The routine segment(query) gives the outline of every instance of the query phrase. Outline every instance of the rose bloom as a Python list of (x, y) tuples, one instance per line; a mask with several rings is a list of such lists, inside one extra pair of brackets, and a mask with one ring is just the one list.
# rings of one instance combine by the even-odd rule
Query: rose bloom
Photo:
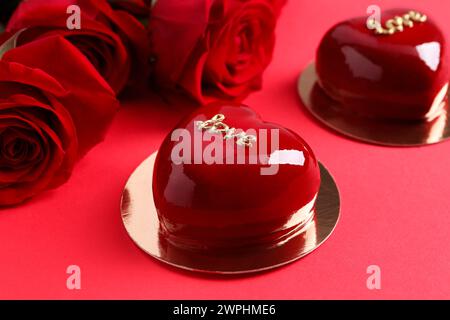
[[(79, 48), (111, 86), (116, 93), (120, 92), (127, 83), (130, 77), (134, 79), (145, 73), (148, 59), (148, 49), (147, 34), (144, 26), (134, 17), (125, 11), (121, 10), (113, 10), (106, 0), (23, 0), (8, 23), (7, 31), (14, 32), (27, 28), (26, 33), (21, 37), (22, 41), (28, 41), (56, 34), (63, 36)], [(67, 21), (71, 22), (75, 21), (71, 17), (72, 12), (67, 13), (67, 8), (71, 5), (79, 5), (81, 13), (81, 29), (68, 30)]]
[(2, 27), (2, 25), (6, 25), (12, 13), (17, 6), (19, 2), (19, 0), (0, 0), (0, 31)]
[(12, 205), (20, 203), (44, 190), (58, 186), (68, 179), (77, 160), (102, 139), (118, 107), (114, 92), (81, 52), (69, 42), (60, 36), (49, 36), (13, 49), (11, 40), (4, 43), (0, 50), (0, 81), (0, 205)]
[(148, 17), (149, 8), (154, 0), (107, 0), (114, 9), (121, 9), (126, 11), (135, 16), (139, 17), (144, 18)]
[(153, 77), (156, 83), (166, 88), (180, 88), (203, 105), (215, 100), (227, 100), (240, 101), (250, 93), (261, 88), (263, 72), (271, 61), (274, 47), (275, 36), (274, 32), (278, 16), (285, 1), (267, 0), (187, 0), (182, 2), (175, 0), (157, 0), (152, 9), (149, 24), (149, 32), (154, 69)]

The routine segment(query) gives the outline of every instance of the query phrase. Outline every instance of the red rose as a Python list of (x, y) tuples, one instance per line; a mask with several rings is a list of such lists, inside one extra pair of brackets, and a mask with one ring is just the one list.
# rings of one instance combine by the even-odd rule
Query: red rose
[(254, 90), (259, 90), (262, 85), (262, 73), (271, 61), (275, 38), (274, 31), (278, 15), (285, 0), (187, 0), (182, 2), (173, 0), (158, 0), (151, 11), (149, 28), (154, 64), (154, 77), (157, 84), (171, 88), (180, 88), (204, 105), (214, 100), (241, 100)]
[(19, 0), (0, 0), (0, 30), (2, 29), (2, 25), (5, 25), (8, 21), (12, 13), (17, 6), (19, 2)]
[[(134, 79), (136, 75), (144, 75), (146, 69), (148, 52), (147, 34), (144, 27), (138, 20), (128, 13), (122, 10), (113, 10), (106, 0), (28, 0), (21, 3), (11, 18), (7, 27), (7, 31), (14, 32), (27, 28), (26, 34), (21, 37), (22, 41), (30, 41), (51, 35), (58, 34), (63, 36), (79, 48), (111, 86), (116, 93), (120, 92), (128, 81), (130, 77)], [(68, 30), (67, 25), (67, 20), (72, 15), (67, 13), (67, 8), (71, 5), (79, 5), (81, 12), (81, 29)]]
[(144, 17), (148, 17), (148, 12), (151, 5), (152, 0), (108, 0), (112, 7), (116, 9), (121, 9), (126, 11), (130, 13), (135, 16)]
[(91, 148), (102, 139), (118, 107), (114, 92), (77, 48), (60, 36), (49, 36), (7, 51), (5, 49), (13, 42), (7, 41), (0, 50), (0, 74), (0, 205), (11, 205), (19, 203), (46, 189), (56, 187), (67, 180), (76, 161)]

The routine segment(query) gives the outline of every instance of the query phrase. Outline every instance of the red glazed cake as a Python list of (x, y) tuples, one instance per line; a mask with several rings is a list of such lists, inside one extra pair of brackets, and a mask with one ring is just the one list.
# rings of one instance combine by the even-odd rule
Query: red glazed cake
[(237, 105), (204, 107), (182, 120), (163, 142), (156, 159), (153, 178), (153, 195), (160, 223), (160, 235), (171, 244), (184, 249), (205, 250), (246, 248), (256, 246), (276, 246), (298, 233), (314, 219), (314, 207), (320, 185), (320, 170), (314, 153), (304, 140), (294, 132), (281, 126), (264, 121), (249, 107)]
[(441, 113), (447, 95), (449, 78), (446, 42), (443, 34), (436, 24), (429, 17), (419, 13), (402, 9), (383, 12), (381, 22), (377, 23), (365, 17), (356, 18), (337, 24), (329, 30), (323, 38), (317, 51), (316, 68), (320, 86), (329, 97), (339, 102), (344, 111), (358, 115), (385, 119), (418, 120), (432, 119)]

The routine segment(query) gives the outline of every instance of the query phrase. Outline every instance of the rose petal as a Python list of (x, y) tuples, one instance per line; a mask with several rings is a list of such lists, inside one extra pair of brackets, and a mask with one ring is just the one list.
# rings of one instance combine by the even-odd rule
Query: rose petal
[[(131, 66), (130, 58), (122, 40), (107, 24), (102, 21), (96, 21), (97, 17), (102, 14), (94, 4), (101, 0), (93, 1), (52, 1), (31, 0), (22, 2), (18, 9), (9, 22), (7, 29), (9, 31), (14, 31), (27, 28), (26, 34), (21, 39), (25, 38), (21, 43), (29, 42), (39, 37), (52, 35), (56, 32), (68, 38), (80, 37), (89, 35), (97, 41), (104, 41), (110, 44), (113, 60), (105, 60), (108, 65), (110, 70), (113, 70), (106, 79), (115, 92), (120, 92), (127, 82)], [(68, 30), (66, 25), (68, 16), (66, 10), (69, 4), (71, 5), (75, 4), (81, 6), (81, 13), (82, 29)]]
[[(77, 132), (80, 154), (86, 153), (89, 149), (102, 140), (118, 108), (118, 103), (113, 92), (105, 81), (100, 77), (95, 69), (85, 56), (74, 46), (70, 42), (59, 36), (55, 36), (37, 40), (14, 49), (5, 54), (4, 60), (19, 62), (32, 68), (43, 69), (51, 76), (58, 79), (63, 87), (67, 90), (68, 94), (59, 100), (70, 114)], [(54, 64), (48, 64), (48, 57), (53, 55), (58, 52), (59, 62)], [(29, 52), (36, 53), (30, 56)]]

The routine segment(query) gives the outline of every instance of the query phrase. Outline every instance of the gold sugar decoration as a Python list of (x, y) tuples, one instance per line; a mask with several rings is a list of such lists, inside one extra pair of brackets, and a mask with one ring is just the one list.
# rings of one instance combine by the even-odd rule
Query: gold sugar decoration
[(394, 18), (387, 20), (384, 27), (375, 19), (370, 19), (369, 24), (374, 30), (376, 34), (381, 35), (392, 35), (398, 32), (403, 32), (406, 27), (413, 28), (415, 22), (422, 23), (427, 21), (427, 16), (423, 14), (413, 10), (412, 10), (402, 16), (395, 16)]
[(256, 136), (252, 135), (248, 135), (244, 132), (237, 132), (235, 128), (231, 128), (222, 121), (226, 118), (223, 114), (217, 114), (209, 120), (203, 121), (196, 121), (195, 124), (198, 130), (202, 131), (204, 130), (208, 130), (208, 132), (218, 134), (224, 134), (223, 137), (225, 140), (232, 139), (236, 139), (236, 143), (241, 146), (246, 146), (251, 147), (257, 140)]

